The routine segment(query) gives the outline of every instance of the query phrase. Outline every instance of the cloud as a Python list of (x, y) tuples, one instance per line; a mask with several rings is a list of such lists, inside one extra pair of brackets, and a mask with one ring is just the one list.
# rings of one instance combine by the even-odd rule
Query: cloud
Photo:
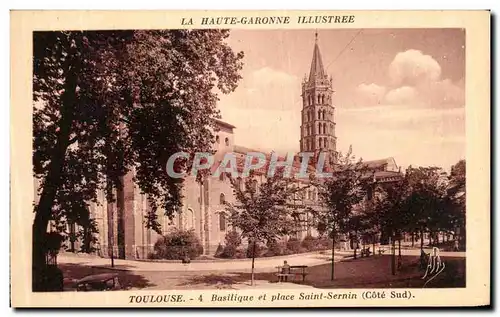
[(413, 104), (417, 102), (418, 98), (418, 93), (415, 88), (407, 86), (403, 86), (389, 91), (385, 97), (385, 101), (389, 104)]
[(412, 86), (417, 85), (428, 80), (432, 82), (439, 80), (441, 73), (441, 68), (438, 62), (429, 55), (425, 55), (420, 51), (412, 49), (397, 54), (389, 67), (389, 75), (394, 85), (399, 86), (405, 85)]
[(438, 62), (429, 55), (426, 55), (420, 51), (412, 49), (396, 54), (388, 69), (388, 73), (392, 83), (390, 83), (391, 89), (387, 90), (384, 86), (375, 83), (369, 84), (360, 84), (356, 89), (356, 95), (353, 99), (353, 104), (365, 106), (381, 104), (415, 106), (433, 108), (450, 108), (463, 107), (465, 103), (465, 84), (463, 78), (455, 83), (448, 79), (441, 79), (441, 68)]
[(459, 81), (456, 85), (449, 79), (446, 79), (438, 81), (423, 83), (417, 87), (425, 103), (432, 107), (448, 107), (463, 106), (465, 102), (465, 96), (464, 89)]
[(264, 67), (247, 73), (243, 75), (243, 79), (234, 93), (220, 96), (222, 107), (253, 109), (259, 108), (273, 110), (289, 110), (300, 111), (301, 107), (300, 87), (300, 81), (298, 77), (285, 72), (268, 67)]
[(359, 103), (366, 104), (376, 104), (380, 103), (384, 96), (386, 92), (386, 87), (378, 85), (374, 83), (368, 84), (363, 83), (358, 85), (356, 89), (359, 97)]

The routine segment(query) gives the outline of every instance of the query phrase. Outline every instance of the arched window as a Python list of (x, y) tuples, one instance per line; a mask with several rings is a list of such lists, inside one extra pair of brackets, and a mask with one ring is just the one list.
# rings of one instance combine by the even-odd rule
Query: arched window
[(321, 110), (318, 110), (318, 119), (321, 119)]
[(319, 96), (318, 94), (317, 99), (318, 105), (320, 102), (320, 94)]
[(326, 103), (325, 102), (325, 97), (326, 96), (322, 95), (322, 104)]
[(225, 195), (226, 194), (222, 193), (220, 195), (220, 205), (224, 205), (225, 203)]
[(317, 129), (318, 132), (316, 133), (321, 134), (321, 123), (318, 123), (318, 131)]
[(224, 212), (220, 212), (219, 215), (219, 230), (221, 231), (225, 231), (226, 229), (226, 216)]
[(322, 138), (319, 138), (318, 140), (319, 148), (323, 147), (322, 146)]
[(188, 208), (186, 212), (186, 216), (185, 225), (186, 230), (190, 230), (195, 228), (195, 226), (194, 211), (190, 208)]
[(258, 184), (257, 180), (253, 180), (252, 183), (252, 187), (255, 192), (256, 194), (258, 190)]
[(227, 136), (225, 139), (225, 145), (228, 146), (229, 146), (229, 139)]
[(323, 133), (326, 134), (327, 132), (327, 130), (326, 123), (323, 123)]
[(219, 135), (216, 135), (216, 143), (219, 144), (220, 143), (220, 139)]
[(225, 179), (225, 173), (223, 172), (221, 172), (219, 176), (219, 180), (223, 182)]

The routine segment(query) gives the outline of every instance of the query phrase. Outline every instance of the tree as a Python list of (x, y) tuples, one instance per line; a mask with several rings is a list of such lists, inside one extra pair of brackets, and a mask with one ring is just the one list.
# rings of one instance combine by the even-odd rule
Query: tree
[(405, 175), (409, 188), (409, 194), (407, 198), (406, 209), (406, 222), (410, 230), (417, 230), (420, 234), (421, 241), (420, 246), (423, 250), (423, 236), (425, 232), (428, 232), (431, 239), (435, 236), (434, 235), (446, 226), (446, 219), (447, 211), (443, 202), (446, 192), (445, 193), (446, 184), (442, 182), (439, 168), (435, 167), (422, 167), (414, 168), (410, 166), (407, 170)]
[[(452, 166), (449, 179), (449, 185), (447, 192), (448, 205), (451, 211), (450, 222), (454, 232), (455, 238), (459, 238), (459, 242), (463, 245), (465, 244), (466, 230), (465, 222), (466, 202), (466, 160), (461, 160)], [(456, 231), (460, 231), (458, 235), (456, 235)]]
[[(377, 195), (375, 195), (373, 204), (374, 212), (372, 220), (383, 231), (391, 237), (391, 271), (394, 276), (396, 273), (396, 265), (395, 244), (396, 238), (400, 241), (403, 229), (405, 226), (405, 211), (408, 194), (408, 189), (406, 179), (402, 179), (402, 180), (385, 184), (379, 187)], [(401, 261), (401, 251), (399, 248), (399, 261)], [(400, 242), (398, 247), (401, 247)]]
[[(220, 117), (216, 107), (217, 91), (228, 93), (234, 90), (240, 78), (242, 52), (235, 54), (225, 41), (229, 34), (229, 30), (209, 30), (108, 31), (35, 32), (33, 38), (33, 92), (34, 103), (33, 126), (33, 163), (35, 177), (40, 179), (39, 200), (34, 209), (33, 240), (34, 289), (44, 289), (37, 281), (45, 265), (43, 243), (44, 236), (49, 220), (62, 221), (78, 211), (67, 204), (76, 196), (84, 202), (97, 201), (97, 192), (105, 189), (107, 201), (111, 202), (123, 192), (123, 176), (135, 169), (137, 186), (147, 195), (152, 209), (146, 220), (146, 225), (158, 231), (160, 227), (156, 218), (156, 208), (162, 208), (169, 217), (181, 204), (182, 179), (171, 178), (166, 172), (166, 162), (173, 153), (184, 151), (190, 153), (200, 151), (211, 152), (215, 120)], [(181, 171), (189, 168), (187, 159), (178, 165)]]
[(254, 284), (255, 251), (258, 243), (273, 243), (279, 238), (290, 233), (290, 228), (294, 227), (295, 221), (292, 215), (292, 209), (288, 207), (288, 204), (295, 193), (302, 190), (295, 186), (293, 180), (289, 178), (283, 177), (282, 173), (278, 172), (272, 176), (266, 178), (262, 183), (257, 184), (256, 174), (252, 173), (244, 180), (244, 187), (240, 186), (240, 182), (234, 178), (230, 178), (233, 191), (235, 195), (235, 203), (226, 202), (226, 210), (229, 216), (228, 219), (231, 226), (241, 232), (241, 236), (247, 239), (249, 245), (252, 249), (251, 255), (252, 259), (251, 274), (251, 285)]
[(361, 160), (355, 163), (355, 158), (352, 154), (351, 148), (345, 156), (339, 153), (337, 163), (334, 168), (332, 177), (327, 179), (319, 185), (319, 194), (325, 207), (320, 216), (322, 229), (327, 229), (330, 233), (333, 243), (332, 250), (332, 264), (331, 279), (334, 280), (334, 248), (337, 235), (348, 233), (350, 229), (351, 219), (354, 206), (360, 203), (365, 195), (365, 184), (367, 181), (364, 168)]

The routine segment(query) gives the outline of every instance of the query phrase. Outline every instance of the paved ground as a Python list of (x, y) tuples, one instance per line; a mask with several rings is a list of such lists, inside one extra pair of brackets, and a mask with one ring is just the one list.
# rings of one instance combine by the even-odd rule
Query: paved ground
[[(189, 264), (183, 264), (179, 262), (157, 262), (126, 260), (122, 260), (114, 259), (115, 269), (134, 271), (183, 272), (226, 271), (251, 272), (251, 259), (243, 259), (219, 261), (207, 262), (193, 262)], [(262, 258), (255, 259), (255, 272), (274, 272), (277, 266), (282, 265), (285, 259), (291, 265), (301, 265), (314, 266), (324, 264), (331, 262), (331, 251), (327, 251), (320, 253), (318, 252), (276, 257)], [(58, 256), (58, 263), (63, 264), (78, 264), (88, 266), (111, 267), (111, 259), (89, 256), (81, 256), (65, 253)], [(335, 251), (335, 260), (336, 262), (353, 255), (353, 251)], [(420, 255), (420, 249), (402, 249), (400, 253), (404, 256), (416, 256)], [(440, 257), (465, 257), (465, 252), (440, 252)], [(424, 249), (428, 254), (432, 249)], [(388, 249), (384, 254), (389, 254)]]
[[(179, 262), (154, 262), (127, 260), (120, 260), (114, 259), (114, 268), (132, 271), (185, 272), (224, 271), (232, 271), (251, 272), (251, 259), (243, 259), (223, 261), (203, 262), (193, 262), (189, 264), (183, 264)], [(325, 254), (315, 253), (300, 254), (283, 257), (279, 257), (259, 258), (255, 259), (255, 272), (274, 272), (277, 266), (282, 265), (285, 259), (291, 265), (304, 265), (311, 266), (323, 264), (331, 261), (331, 252)], [(110, 267), (112, 260), (98, 257), (78, 256), (68, 254), (62, 254), (58, 256), (58, 263), (63, 264), (78, 264), (87, 266)], [(340, 253), (335, 255), (335, 261), (339, 261), (350, 253)]]
[[(249, 288), (282, 289), (340, 288), (421, 288), (425, 282), (421, 278), (424, 273), (417, 268), (418, 256), (403, 256), (402, 269), (395, 276), (391, 274), (390, 256), (377, 256), (366, 258), (350, 259), (335, 263), (334, 267), (335, 279), (331, 282), (331, 263), (325, 263), (309, 267), (305, 283), (299, 279), (296, 281), (292, 279), (287, 283), (278, 283), (274, 271), (257, 271), (255, 275), (255, 286), (250, 285), (251, 275), (248, 270), (242, 271), (238, 270), (190, 271), (179, 272), (157, 271), (116, 271), (119, 275), (121, 283), (124, 289), (150, 289), (159, 290), (182, 289), (245, 289)], [(445, 257), (446, 269), (428, 287), (465, 287), (465, 258), (455, 257)], [(59, 265), (65, 277), (66, 290), (70, 290), (75, 280), (91, 274), (110, 272), (109, 268), (69, 263)]]
[[(63, 271), (66, 289), (70, 290), (76, 280), (92, 274), (107, 272), (114, 272), (119, 274), (122, 285), (125, 289), (154, 289), (158, 290), (179, 289), (236, 289), (255, 288), (276, 289), (345, 288), (368, 287), (422, 287), (423, 282), (421, 278), (423, 274), (416, 265), (420, 253), (420, 249), (402, 249), (403, 266), (396, 276), (391, 275), (391, 269), (389, 251), (383, 254), (364, 258), (352, 259), (352, 252), (335, 252), (335, 280), (331, 282), (331, 252), (298, 254), (284, 257), (258, 258), (255, 262), (255, 286), (250, 286), (251, 259), (246, 259), (205, 262), (195, 262), (185, 265), (181, 263), (150, 262), (127, 260), (115, 260), (115, 268), (110, 267), (110, 260), (97, 257), (68, 254), (61, 254), (58, 258), (58, 265)], [(448, 264), (446, 270), (428, 287), (463, 287), (465, 283), (465, 252), (441, 252), (440, 256)], [(276, 266), (281, 265), (285, 259), (292, 265), (308, 265), (308, 275), (305, 283), (293, 281), (286, 283), (277, 283)], [(424, 249), (429, 253), (431, 249)]]

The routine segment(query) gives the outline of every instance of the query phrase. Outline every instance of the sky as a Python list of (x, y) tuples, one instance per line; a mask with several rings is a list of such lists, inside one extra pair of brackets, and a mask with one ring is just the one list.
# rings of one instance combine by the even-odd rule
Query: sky
[[(417, 166), (439, 166), (447, 170), (459, 160), (465, 158), (465, 29), (318, 29), (318, 42), (326, 71), (333, 79), (337, 150), (345, 153), (351, 144), (356, 157), (369, 160), (393, 157), (403, 169), (410, 165)], [(275, 151), (282, 154), (290, 151), (298, 152), (299, 148), (302, 101), (301, 96), (301, 82), (309, 71), (312, 58), (316, 29), (303, 30), (232, 30), (228, 42), (234, 51), (243, 51), (245, 55), (241, 81), (237, 89), (229, 95), (220, 95), (219, 107), (224, 121), (235, 125), (235, 144), (265, 151)]]

